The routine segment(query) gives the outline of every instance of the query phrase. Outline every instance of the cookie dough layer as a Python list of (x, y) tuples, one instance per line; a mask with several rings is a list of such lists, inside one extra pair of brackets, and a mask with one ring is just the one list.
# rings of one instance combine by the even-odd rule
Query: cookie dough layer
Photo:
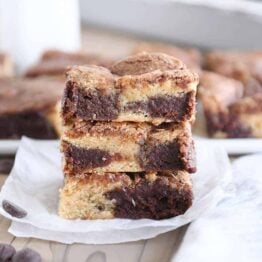
[(245, 88), (242, 83), (236, 80), (213, 73), (209, 72), (204, 72), (201, 78), (200, 96), (206, 118), (208, 132), (210, 136), (221, 138), (236, 138), (255, 137), (259, 138), (262, 137), (262, 92), (255, 93), (249, 96), (245, 96)]
[(181, 122), (194, 119), (195, 111), (195, 103), (196, 89), (198, 82), (198, 76), (186, 68), (183, 63), (173, 57), (158, 53), (147, 54), (147, 52), (139, 55), (133, 56), (119, 62), (112, 66), (110, 71), (104, 68), (95, 66), (80, 66), (74, 67), (67, 72), (67, 82), (62, 105), (62, 117), (66, 125), (79, 120), (94, 121), (110, 121), (121, 122), (125, 121), (144, 122), (150, 122), (155, 124), (159, 124), (165, 122)]
[(185, 170), (191, 173), (196, 171), (195, 155), (194, 146), (191, 136), (191, 128), (189, 123), (178, 125), (172, 123), (156, 126), (145, 123), (107, 123), (101, 122), (91, 123), (89, 122), (64, 131), (62, 138), (62, 151), (64, 154), (64, 173), (71, 175), (88, 172), (128, 172)]
[(55, 108), (56, 104), (61, 98), (63, 90), (63, 82), (59, 81), (44, 79), (30, 80), (19, 78), (4, 79), (0, 79), (0, 139), (17, 139), (24, 135), (32, 138), (51, 139), (57, 138), (57, 133), (55, 130), (54, 122), (52, 120), (56, 112)]
[(188, 208), (192, 205), (193, 196), (191, 183), (189, 174), (185, 172), (180, 171), (172, 173), (116, 173), (88, 174), (72, 177), (66, 177), (64, 186), (60, 192), (59, 215), (66, 219), (105, 219), (120, 218), (139, 219), (143, 218), (154, 219), (162, 219), (177, 216), (185, 213)]

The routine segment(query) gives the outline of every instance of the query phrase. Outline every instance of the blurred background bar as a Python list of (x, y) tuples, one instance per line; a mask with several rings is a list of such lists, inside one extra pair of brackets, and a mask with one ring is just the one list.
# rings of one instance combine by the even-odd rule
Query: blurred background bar
[(221, 0), (217, 1), (209, 0), (144, 0), (140, 1), (136, 0), (102, 0), (90, 1), (80, 0), (80, 7), (81, 17), (85, 25), (92, 25), (111, 28), (148, 37), (205, 48), (229, 48), (250, 49), (261, 48), (262, 42), (262, 35), (261, 31), (262, 25), (262, 6), (260, 1), (230, 0)]

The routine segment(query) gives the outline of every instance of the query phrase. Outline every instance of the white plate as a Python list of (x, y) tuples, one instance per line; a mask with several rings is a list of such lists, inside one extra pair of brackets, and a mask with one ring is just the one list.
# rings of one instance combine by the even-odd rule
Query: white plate
[(215, 139), (207, 138), (199, 136), (194, 136), (195, 140), (204, 140), (209, 143), (213, 145), (218, 145), (222, 146), (226, 150), (228, 154), (233, 155), (249, 154), (252, 153), (262, 152), (262, 139)]
[(0, 140), (0, 155), (4, 155), (15, 154), (16, 150), (17, 151), (20, 141), (21, 140)]
[[(6, 155), (15, 154), (19, 146), (21, 140), (13, 140), (9, 139), (11, 140), (0, 140), (0, 155)], [(39, 140), (39, 142), (48, 143), (51, 145), (57, 143), (57, 140)]]

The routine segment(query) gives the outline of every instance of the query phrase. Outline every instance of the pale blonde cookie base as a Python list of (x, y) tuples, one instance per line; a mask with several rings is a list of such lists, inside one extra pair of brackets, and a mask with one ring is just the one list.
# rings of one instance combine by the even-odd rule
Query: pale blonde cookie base
[(129, 102), (133, 102), (146, 101), (150, 98), (152, 97), (171, 96), (176, 96), (185, 95), (189, 92), (192, 91), (196, 92), (198, 82), (197, 81), (187, 84), (187, 88), (186, 89), (182, 87), (175, 85), (173, 80), (167, 80), (163, 82), (158, 82), (151, 84), (149, 84), (145, 85), (145, 84), (123, 85), (121, 88), (120, 94), (119, 98), (121, 107), (123, 107)]
[[(59, 216), (68, 219), (108, 219), (113, 218), (113, 212), (115, 204), (115, 201), (106, 199), (105, 192), (109, 191), (122, 185), (122, 180), (104, 183), (100, 175), (96, 175), (92, 174), (93, 178), (90, 181), (73, 178), (69, 178), (65, 180), (65, 185), (60, 191)], [(100, 210), (102, 206), (103, 210)]]
[[(191, 125), (187, 122), (180, 125), (170, 123), (168, 128), (166, 129), (160, 127), (156, 127), (146, 123), (124, 123), (125, 127), (124, 129), (122, 123), (100, 123), (94, 124), (94, 127), (99, 127), (99, 131), (93, 127), (93, 131), (89, 132), (87, 131), (75, 136), (73, 136), (74, 129), (70, 129), (64, 132), (62, 136), (62, 140), (67, 142), (75, 146), (87, 149), (92, 148), (111, 151), (111, 152), (116, 153), (122, 152), (127, 153), (136, 149), (136, 146), (143, 144), (147, 141), (153, 141), (162, 143), (172, 141), (182, 135), (191, 136)], [(108, 127), (112, 130), (107, 130)]]

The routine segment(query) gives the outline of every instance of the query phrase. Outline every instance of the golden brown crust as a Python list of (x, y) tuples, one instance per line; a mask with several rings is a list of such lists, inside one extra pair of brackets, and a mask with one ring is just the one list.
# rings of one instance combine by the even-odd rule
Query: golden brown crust
[(95, 136), (99, 137), (103, 136), (120, 137), (124, 140), (136, 139), (138, 141), (147, 138), (149, 134), (155, 134), (155, 136), (161, 132), (165, 131), (172, 132), (172, 134), (176, 135), (184, 133), (189, 136), (190, 132), (190, 125), (187, 123), (176, 124), (172, 123), (165, 124), (164, 126), (155, 126), (151, 124), (145, 123), (125, 122), (121, 123), (115, 122), (92, 122), (82, 121), (73, 127), (69, 127), (65, 128), (64, 132), (64, 136), (70, 138), (79, 138), (84, 136), (87, 134), (91, 136)]
[(135, 54), (143, 52), (161, 52), (170, 55), (179, 59), (184, 63), (185, 63), (188, 68), (195, 70), (198, 72), (200, 69), (202, 61), (202, 56), (200, 52), (196, 49), (190, 48), (181, 48), (174, 45), (153, 42), (149, 43), (144, 42), (140, 43), (133, 49), (132, 53)]
[(190, 176), (187, 172), (183, 171), (175, 171), (171, 172), (139, 172), (129, 173), (123, 172), (119, 173), (119, 172), (96, 173), (92, 173), (78, 174), (75, 176), (65, 176), (65, 183), (76, 182), (82, 185), (92, 183), (96, 183), (100, 184), (104, 186), (108, 185), (110, 183), (114, 183), (121, 182), (121, 186), (129, 186), (133, 184), (139, 183), (140, 179), (146, 179), (152, 182), (156, 180), (158, 177), (162, 177), (166, 183), (168, 183), (173, 187), (177, 187), (181, 188), (186, 185), (191, 185), (191, 181)]
[(144, 52), (139, 54), (128, 57), (115, 63), (111, 68), (111, 72), (116, 75), (122, 76), (127, 75), (139, 75), (152, 72), (156, 70), (164, 71), (173, 70), (185, 69), (185, 65), (179, 60), (171, 56), (161, 53), (148, 53)]
[(69, 69), (66, 73), (67, 81), (71, 81), (72, 83), (76, 83), (80, 88), (105, 90), (108, 89), (113, 89), (114, 87), (115, 79), (114, 77), (109, 70), (103, 67), (92, 65), (89, 65), (85, 66), (74, 66)]
[(150, 84), (157, 83), (161, 83), (165, 81), (172, 80), (173, 82), (174, 92), (178, 87), (187, 91), (188, 85), (195, 82), (197, 86), (199, 80), (198, 76), (196, 73), (192, 73), (191, 71), (187, 69), (182, 69), (184, 70), (168, 70), (164, 72), (160, 71), (161, 70), (156, 70), (152, 72), (139, 75), (132, 76), (128, 75), (118, 78), (116, 85), (117, 87), (122, 88), (126, 86), (130, 87), (138, 85), (144, 86)]
[(116, 89), (127, 86), (131, 88), (135, 85), (139, 84), (143, 86), (156, 82), (159, 83), (168, 80), (172, 80), (174, 88), (178, 87), (186, 89), (187, 85), (191, 83), (197, 84), (199, 80), (198, 75), (187, 69), (182, 62), (170, 56), (159, 53), (154, 53), (150, 54), (144, 53), (130, 57), (117, 63), (111, 67), (111, 72), (103, 67), (93, 66), (75, 66), (68, 70), (66, 74), (68, 81), (74, 82), (81, 87), (89, 89), (91, 88), (98, 89), (112, 89), (114, 84)]

